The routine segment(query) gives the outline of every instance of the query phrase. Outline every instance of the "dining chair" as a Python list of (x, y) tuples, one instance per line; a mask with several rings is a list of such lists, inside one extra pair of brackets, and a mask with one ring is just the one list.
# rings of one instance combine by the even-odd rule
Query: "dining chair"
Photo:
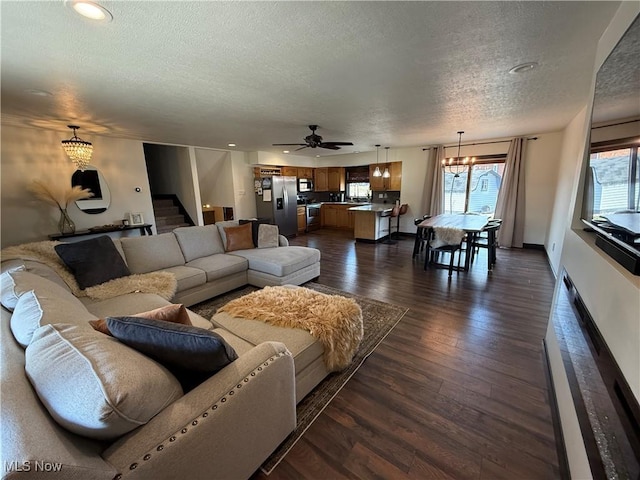
[(497, 247), (498, 249), (497, 232), (501, 226), (502, 220), (500, 219), (491, 219), (481, 233), (477, 235), (472, 243), (471, 262), (473, 262), (475, 255), (479, 253), (479, 248), (487, 248), (487, 263), (488, 271), (492, 271), (497, 259)]
[[(448, 276), (451, 278), (454, 265), (455, 253), (460, 252), (465, 235), (465, 231), (461, 229), (448, 227), (433, 227), (428, 235), (428, 240), (426, 246), (426, 253), (425, 257), (424, 270), (427, 270), (429, 264), (433, 259), (434, 255), (438, 253), (445, 252), (450, 254), (450, 258), (448, 268), (449, 272)], [(442, 264), (433, 263), (437, 266), (446, 266)], [(458, 265), (457, 270), (460, 269)]]
[(428, 214), (424, 214), (421, 218), (414, 218), (414, 224), (417, 228), (415, 236), (415, 240), (413, 252), (413, 258), (419, 253), (424, 250), (424, 246), (426, 241), (429, 230), (428, 228), (421, 228), (417, 227), (421, 222), (432, 217)]

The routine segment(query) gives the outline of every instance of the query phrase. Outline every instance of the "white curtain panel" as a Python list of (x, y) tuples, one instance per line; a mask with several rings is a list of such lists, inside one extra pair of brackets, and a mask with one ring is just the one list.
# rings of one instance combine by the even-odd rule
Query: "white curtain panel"
[(441, 163), (444, 156), (444, 146), (440, 145), (431, 147), (429, 160), (432, 172), (428, 172), (425, 178), (425, 187), (424, 191), (430, 191), (431, 195), (426, 197), (423, 211), (433, 216), (444, 213), (444, 187), (443, 180), (444, 176), (442, 170)]
[(501, 247), (515, 247), (522, 248), (524, 235), (525, 197), (525, 190), (524, 147), (526, 139), (522, 137), (517, 137), (512, 140), (508, 151), (501, 185), (498, 194), (495, 212), (495, 218), (502, 219), (501, 227), (498, 231), (498, 242)]

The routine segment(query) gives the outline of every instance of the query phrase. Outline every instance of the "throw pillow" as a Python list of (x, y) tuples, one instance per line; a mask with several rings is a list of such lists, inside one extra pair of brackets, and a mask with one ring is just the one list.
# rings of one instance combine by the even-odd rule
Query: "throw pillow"
[(225, 227), (224, 229), (226, 237), (226, 244), (225, 249), (227, 252), (236, 250), (253, 249), (254, 247), (252, 237), (251, 224), (246, 224), (230, 227)]
[(170, 404), (182, 396), (183, 392), (177, 379), (162, 365), (110, 337), (100, 334), (87, 326), (60, 324), (42, 326), (37, 329), (25, 354), (25, 371), (38, 396), (55, 421), (68, 430), (82, 436), (102, 440), (112, 440), (146, 423)]
[(258, 247), (258, 243), (259, 227), (262, 224), (269, 224), (269, 219), (259, 219), (243, 220), (239, 220), (239, 224), (242, 225), (247, 223), (251, 223), (252, 227), (252, 237), (253, 243), (256, 248)]
[(277, 225), (272, 225), (262, 224), (259, 226), (258, 241), (258, 248), (269, 248), (278, 247), (279, 243), (279, 230)]
[[(183, 304), (171, 304), (149, 311), (131, 315), (132, 317), (136, 317), (157, 320), (161, 320), (169, 322), (191, 326), (192, 324), (187, 311)], [(112, 335), (107, 326), (106, 319), (100, 319), (88, 321), (94, 329), (107, 335)]]
[(107, 317), (106, 321), (109, 330), (115, 338), (164, 365), (177, 377), (186, 392), (190, 390), (233, 361), (238, 358), (236, 352), (224, 339), (214, 332), (197, 327), (183, 325), (157, 320), (124, 316), (126, 317)]
[(81, 289), (104, 283), (110, 280), (130, 275), (130, 271), (121, 256), (110, 237), (106, 235), (91, 239), (73, 243), (59, 244), (54, 247), (56, 252), (71, 271)]

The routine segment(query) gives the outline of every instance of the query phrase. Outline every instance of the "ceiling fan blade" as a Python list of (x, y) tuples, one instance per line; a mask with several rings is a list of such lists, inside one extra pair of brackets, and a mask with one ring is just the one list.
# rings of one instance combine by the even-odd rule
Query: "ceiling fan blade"
[(303, 144), (297, 143), (299, 144), (295, 144), (291, 143), (293, 144), (272, 144), (272, 146), (305, 146), (308, 144)]
[(351, 146), (354, 144), (351, 142), (322, 142), (322, 145), (330, 145), (347, 146)]
[(337, 150), (341, 149), (341, 147), (327, 143), (323, 143), (319, 145), (317, 145), (321, 148), (329, 149), (333, 150)]
[(293, 151), (298, 151), (309, 147), (306, 145), (304, 146), (303, 146)]

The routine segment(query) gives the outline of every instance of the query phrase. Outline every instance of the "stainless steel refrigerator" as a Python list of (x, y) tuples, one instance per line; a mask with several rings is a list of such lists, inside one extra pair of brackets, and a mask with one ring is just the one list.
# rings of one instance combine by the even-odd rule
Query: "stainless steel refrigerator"
[(279, 233), (286, 236), (291, 236), (297, 234), (297, 188), (296, 177), (292, 176), (275, 176), (262, 178), (261, 189), (256, 194), (257, 218), (268, 218), (279, 227)]

